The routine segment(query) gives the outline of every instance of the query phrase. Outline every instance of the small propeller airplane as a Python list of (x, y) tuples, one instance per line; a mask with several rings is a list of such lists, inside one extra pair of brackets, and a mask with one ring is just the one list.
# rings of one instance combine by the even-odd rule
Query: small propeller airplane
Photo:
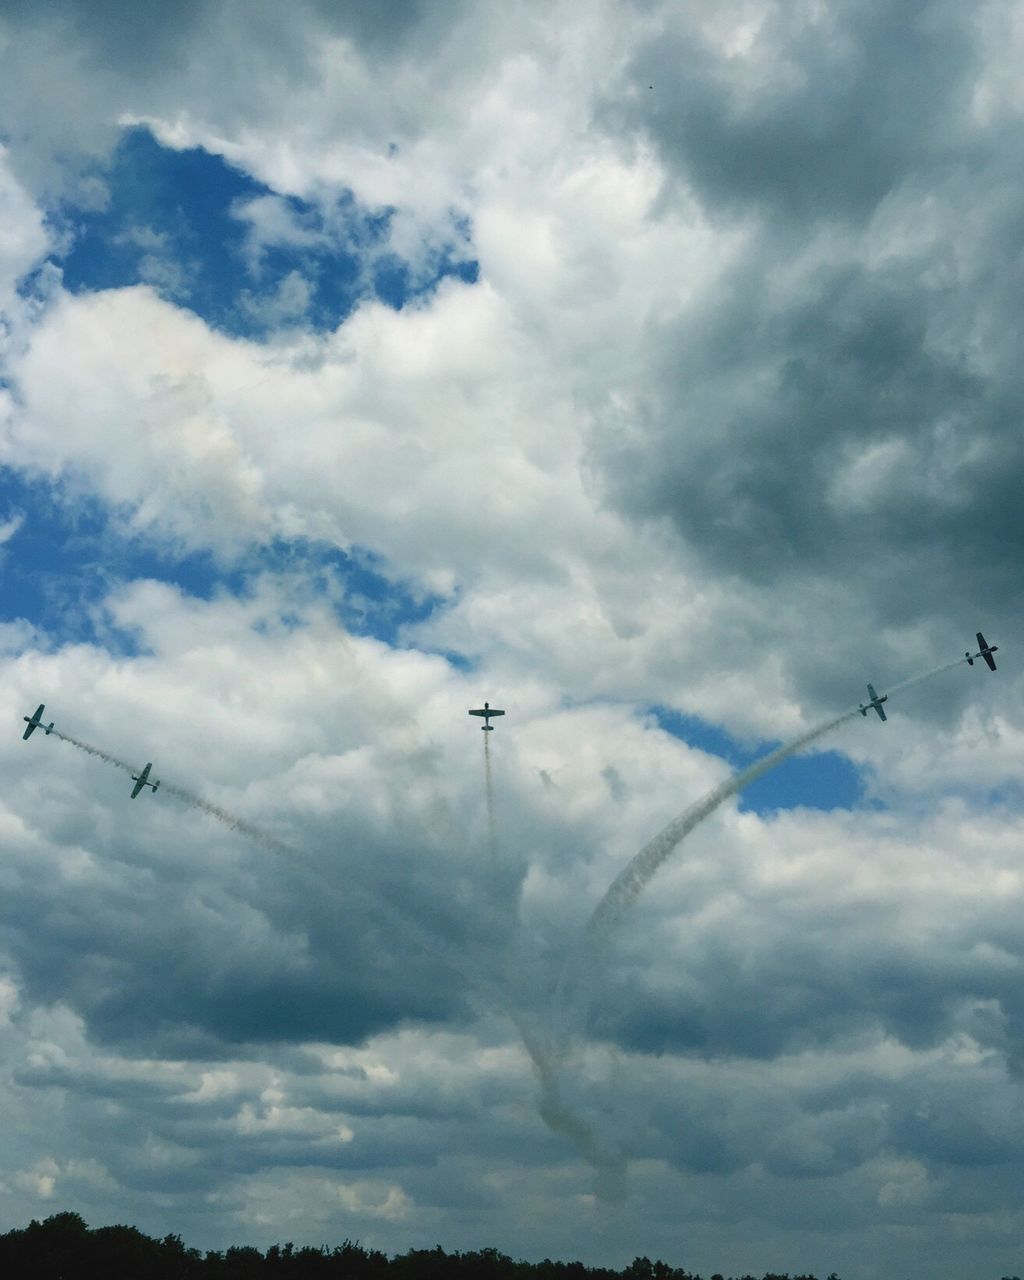
[(867, 688), (869, 693), (870, 701), (866, 704), (859, 705), (859, 709), (862, 715), (866, 717), (868, 710), (874, 708), (883, 722), (887, 719), (886, 715), (882, 708), (881, 704), (887, 701), (888, 695), (886, 694), (878, 696), (872, 685), (868, 683)]
[(137, 797), (144, 787), (150, 786), (155, 794), (160, 784), (159, 781), (153, 782), (148, 781), (150, 771), (152, 766), (150, 761), (141, 772), (140, 775), (132, 775), (132, 779), (136, 784), (131, 793), (132, 800)]
[(998, 646), (987, 644), (980, 630), (976, 635), (979, 647), (979, 651), (973, 655), (968, 652), (965, 655), (968, 664), (973, 666), (975, 658), (982, 657), (992, 671), (996, 671), (996, 665), (991, 655), (998, 649)]
[(486, 723), (480, 728), (484, 731), (493, 731), (494, 726), (491, 726), (489, 722), (490, 717), (504, 716), (505, 711), (500, 709), (491, 709), (488, 702), (486, 700), (482, 709), (472, 709), (468, 711), (469, 715), (474, 716), (483, 717)]
[(40, 704), (36, 711), (32, 717), (22, 717), (28, 726), (23, 735), (23, 739), (27, 740), (36, 728), (43, 728), (46, 735), (50, 734), (54, 727), (53, 721), (48, 725), (42, 725), (42, 715), (44, 711), (44, 704)]

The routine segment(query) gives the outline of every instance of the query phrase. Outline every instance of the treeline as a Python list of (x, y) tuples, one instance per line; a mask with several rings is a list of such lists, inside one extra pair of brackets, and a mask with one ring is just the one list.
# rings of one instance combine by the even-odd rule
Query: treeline
[[(333, 1247), (294, 1247), (291, 1243), (271, 1246), (264, 1252), (248, 1246), (204, 1253), (186, 1246), (176, 1234), (157, 1240), (127, 1225), (90, 1229), (78, 1213), (63, 1212), (0, 1236), (0, 1275), (25, 1280), (291, 1280), (551, 1280), (704, 1280), (697, 1274), (640, 1256), (622, 1271), (547, 1260), (536, 1264), (516, 1261), (492, 1249), (448, 1254), (443, 1249), (415, 1250), (392, 1257), (349, 1241)], [(817, 1280), (813, 1275), (794, 1276), (766, 1273), (763, 1277), (745, 1276), (728, 1280)], [(716, 1273), (706, 1280), (727, 1279)], [(834, 1273), (826, 1280), (840, 1280)]]

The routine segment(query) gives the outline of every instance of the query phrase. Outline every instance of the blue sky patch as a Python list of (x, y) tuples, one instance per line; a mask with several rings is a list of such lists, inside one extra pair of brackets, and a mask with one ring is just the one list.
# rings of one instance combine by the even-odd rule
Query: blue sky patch
[(301, 539), (278, 539), (252, 550), (239, 562), (225, 564), (208, 551), (176, 555), (164, 546), (120, 531), (104, 504), (90, 497), (69, 497), (59, 483), (30, 479), (0, 466), (0, 525), (18, 516), (23, 522), (0, 550), (3, 591), (0, 595), (0, 622), (24, 618), (50, 636), (55, 643), (93, 642), (128, 655), (137, 651), (134, 638), (112, 632), (102, 618), (101, 601), (119, 582), (148, 579), (166, 582), (195, 597), (207, 600), (222, 592), (246, 596), (255, 578), (264, 573), (296, 574), (318, 597), (332, 601), (345, 630), (396, 645), (404, 629), (425, 620), (441, 602), (439, 597), (421, 594), (388, 576), (380, 559), (360, 548), (347, 552), (328, 544)]
[(80, 293), (147, 283), (168, 299), (195, 312), (210, 325), (235, 336), (258, 338), (277, 328), (295, 323), (319, 331), (335, 329), (364, 296), (373, 296), (395, 309), (433, 290), (441, 279), (451, 275), (471, 284), (479, 277), (476, 262), (467, 256), (471, 228), (453, 216), (451, 244), (438, 254), (427, 279), (412, 274), (409, 265), (386, 248), (392, 210), (362, 208), (348, 192), (326, 209), (275, 192), (217, 156), (198, 148), (178, 151), (161, 146), (146, 128), (127, 129), (102, 176), (110, 195), (104, 207), (63, 206), (54, 219), (65, 233), (66, 251), (58, 260), (67, 290)]
[[(865, 791), (863, 779), (856, 765), (842, 753), (832, 750), (805, 752), (790, 758), (744, 789), (738, 798), (740, 809), (762, 815), (782, 809), (803, 807), (826, 811), (859, 807), (863, 802)], [(722, 730), (696, 717), (688, 716), (657, 706), (651, 710), (662, 728), (695, 748), (723, 758), (736, 770), (744, 768), (781, 745), (780, 741), (764, 742), (751, 746), (739, 743)]]

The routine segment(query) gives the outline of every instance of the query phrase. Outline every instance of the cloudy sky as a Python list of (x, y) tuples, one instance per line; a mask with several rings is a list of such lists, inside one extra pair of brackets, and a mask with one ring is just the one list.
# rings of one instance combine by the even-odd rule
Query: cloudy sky
[[(1024, 622), (1024, 367), (1023, 8), (1012, 0), (749, 0), (537, 2), (320, 0), (121, 3), (0, 4), (0, 886), (0, 1230), (64, 1208), (205, 1246), (353, 1238), (389, 1251), (440, 1244), (620, 1264), (641, 1252), (701, 1271), (783, 1270), (936, 1280), (1019, 1272), (1024, 1174), (1024, 709), (1014, 641)], [(980, 627), (1000, 648), (998, 672), (958, 665), (891, 697), (888, 723), (854, 716), (698, 825), (597, 943), (584, 927), (609, 885), (650, 838), (737, 769), (881, 690), (960, 657)], [(61, 730), (165, 781), (133, 803), (127, 773), (55, 736), (19, 734), (39, 701)], [(485, 699), (508, 710), (490, 740), (490, 809), (481, 732), (465, 711)]]

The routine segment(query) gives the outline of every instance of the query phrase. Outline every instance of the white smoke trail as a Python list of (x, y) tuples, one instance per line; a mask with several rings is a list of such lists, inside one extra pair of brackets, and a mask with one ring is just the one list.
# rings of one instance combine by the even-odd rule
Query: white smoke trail
[(729, 798), (803, 748), (858, 714), (860, 708), (853, 708), (820, 724), (728, 778), (675, 819), (641, 849), (612, 883), (594, 910), (584, 929), (585, 943), (606, 935), (622, 917), (665, 861), (692, 830), (709, 816)]
[(132, 766), (107, 752), (99, 748), (78, 739), (73, 736), (54, 729), (51, 734), (59, 739), (66, 742), (84, 752), (98, 758), (131, 775), (135, 766)]
[[(610, 885), (585, 925), (580, 943), (567, 960), (557, 985), (553, 1005), (553, 1024), (558, 1040), (558, 1031), (565, 1026), (568, 998), (612, 931), (666, 860), (689, 834), (728, 799), (802, 749), (857, 715), (861, 709), (860, 704), (818, 725), (727, 779), (675, 819), (639, 851)], [(961, 658), (908, 678), (889, 688), (887, 695), (902, 691), (965, 663), (967, 658)]]
[(886, 692), (889, 695), (900, 692), (930, 679), (935, 676), (965, 664), (969, 661), (966, 656), (947, 663), (928, 671), (908, 678), (889, 688)]
[[(172, 795), (191, 807), (202, 811), (228, 827), (245, 835), (256, 843), (275, 852), (287, 855), (297, 855), (298, 851), (251, 823), (204, 799), (185, 788), (161, 779), (160, 788), (163, 793)], [(102, 749), (55, 729), (53, 735), (82, 751), (100, 759), (132, 776), (136, 774), (139, 766), (133, 766)]]
[[(201, 797), (180, 785), (160, 779), (160, 792), (169, 795), (202, 812), (272, 853), (285, 857), (292, 863), (299, 862), (312, 874), (321, 892), (350, 908), (359, 901), (364, 918), (375, 917), (393, 933), (439, 960), (485, 996), (490, 1004), (506, 1011), (507, 1003), (494, 979), (488, 977), (479, 963), (475, 964), (464, 954), (447, 942), (435, 937), (395, 906), (364, 888), (350, 883), (343, 890), (329, 879), (314, 859), (247, 820)], [(138, 768), (102, 749), (54, 728), (52, 735), (134, 777)]]
[(625, 1154), (616, 1143), (605, 1141), (589, 1122), (562, 1100), (557, 1061), (520, 1015), (510, 1010), (509, 1015), (516, 1026), (539, 1080), (541, 1091), (538, 1109), (541, 1118), (551, 1131), (569, 1139), (595, 1172), (595, 1195), (606, 1204), (620, 1205), (625, 1201), (628, 1164)]
[(497, 837), (490, 750), (489, 751), (490, 733), (484, 733), (485, 782), (490, 854), (493, 868), (497, 860)]

